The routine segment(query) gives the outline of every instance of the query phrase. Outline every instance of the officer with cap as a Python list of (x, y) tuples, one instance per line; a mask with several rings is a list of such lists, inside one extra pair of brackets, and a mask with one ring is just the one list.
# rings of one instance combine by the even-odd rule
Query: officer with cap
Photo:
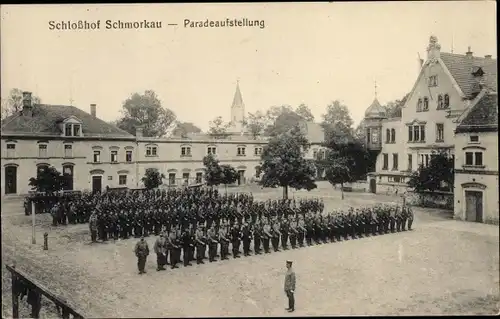
[(289, 312), (293, 312), (295, 309), (295, 302), (294, 295), (296, 284), (296, 280), (295, 273), (292, 267), (292, 261), (288, 260), (286, 262), (287, 271), (285, 275), (284, 288), (285, 293), (288, 299), (288, 308), (285, 309)]

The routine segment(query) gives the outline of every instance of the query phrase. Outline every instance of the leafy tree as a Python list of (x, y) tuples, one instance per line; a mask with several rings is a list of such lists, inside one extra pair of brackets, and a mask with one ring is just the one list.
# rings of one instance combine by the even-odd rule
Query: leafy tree
[[(21, 111), (23, 107), (23, 96), (22, 92), (26, 90), (15, 88), (10, 91), (7, 99), (2, 99), (1, 112), (1, 118), (2, 120), (11, 115)], [(32, 95), (32, 105), (41, 104), (41, 100), (38, 96)]]
[(254, 113), (248, 113), (248, 115), (246, 119), (246, 126), (249, 132), (254, 139), (258, 136), (262, 135), (263, 134), (265, 129), (268, 125), (268, 120), (265, 115), (260, 111), (258, 111)]
[(29, 179), (29, 186), (31, 186), (33, 190), (35, 190), (38, 192), (45, 192), (50, 193), (59, 191), (63, 189), (66, 181), (66, 177), (61, 174), (55, 167), (51, 166), (50, 167), (39, 169), (37, 173), (37, 178), (33, 177)]
[(259, 183), (264, 187), (276, 188), (277, 187), (283, 187), (283, 198), (288, 199), (288, 188), (312, 190), (317, 187), (314, 180), (315, 168), (312, 162), (305, 159), (304, 153), (308, 148), (308, 141), (297, 125), (291, 130), (272, 138), (263, 150), (261, 157), (261, 167), (262, 177)]
[(213, 120), (209, 122), (209, 134), (210, 134), (214, 136), (219, 137), (225, 136), (230, 125), (230, 123), (226, 123), (220, 115)]
[(308, 106), (303, 103), (302, 103), (295, 109), (295, 113), (300, 116), (303, 120), (310, 122), (313, 122), (314, 120), (314, 116)]
[(352, 127), (354, 123), (350, 115), (349, 109), (343, 103), (342, 105), (340, 101), (336, 100), (328, 104), (326, 112), (323, 116), (323, 127), (325, 130), (326, 139), (330, 139), (332, 135), (341, 136), (353, 136), (353, 129)]
[(366, 135), (365, 124), (364, 120), (362, 120), (355, 129), (353, 133), (353, 137), (355, 141), (362, 145), (366, 146)]
[(235, 168), (229, 165), (222, 165), (220, 166), (221, 172), (221, 179), (220, 177), (221, 182), (225, 185), (226, 191), (227, 193), (227, 185), (235, 183), (239, 178), (239, 175)]
[(210, 155), (206, 155), (203, 159), (203, 163), (205, 167), (205, 172), (204, 176), (207, 186), (217, 186), (223, 183), (223, 174), (221, 166), (220, 167), (219, 162), (213, 155), (209, 154)]
[(146, 90), (143, 94), (135, 93), (124, 102), (121, 110), (122, 116), (118, 121), (117, 126), (135, 136), (136, 126), (142, 126), (144, 136), (151, 137), (161, 137), (167, 134), (168, 131), (175, 122), (176, 116), (172, 110), (162, 107), (161, 102), (154, 91), (150, 90)]
[(387, 117), (391, 118), (396, 117), (401, 117), (402, 115), (402, 108), (406, 102), (407, 99), (409, 95), (409, 93), (407, 93), (403, 98), (388, 102), (387, 103), (384, 107), (386, 109), (386, 113)]
[[(440, 150), (432, 155), (428, 166), (420, 165), (416, 171), (412, 173), (408, 182), (408, 186), (414, 189), (415, 192), (422, 193), (426, 191), (449, 190), (453, 190), (454, 178), (454, 167), (453, 158), (449, 157), (445, 151)], [(443, 184), (447, 185), (445, 188)]]
[(141, 179), (146, 189), (153, 189), (158, 187), (163, 184), (163, 180), (165, 177), (165, 175), (161, 173), (156, 169), (152, 168), (147, 168), (145, 174), (145, 176)]
[(344, 199), (344, 184), (350, 182), (354, 182), (353, 177), (351, 173), (351, 170), (349, 166), (348, 159), (340, 157), (333, 159), (326, 169), (325, 175), (327, 180), (333, 185), (340, 184), (341, 188), (341, 198)]
[(203, 131), (198, 127), (190, 122), (177, 122), (172, 134), (175, 136), (180, 136), (184, 137), (191, 133), (200, 133)]

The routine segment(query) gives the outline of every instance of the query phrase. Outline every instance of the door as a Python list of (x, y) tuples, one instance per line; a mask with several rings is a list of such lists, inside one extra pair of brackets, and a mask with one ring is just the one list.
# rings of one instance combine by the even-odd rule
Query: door
[(94, 193), (97, 192), (101, 192), (102, 190), (102, 176), (92, 176), (92, 190)]
[(466, 211), (466, 220), (473, 222), (483, 222), (483, 217), (482, 204), (483, 200), (482, 196), (482, 192), (474, 191), (465, 191)]
[(370, 192), (375, 194), (376, 192), (376, 179), (370, 179)]
[(244, 184), (245, 180), (244, 175), (245, 171), (243, 170), (239, 170), (238, 172), (239, 176), (238, 181), (238, 185), (240, 185)]
[(5, 168), (5, 194), (16, 194), (17, 192), (17, 167), (13, 166), (8, 166), (6, 167)]

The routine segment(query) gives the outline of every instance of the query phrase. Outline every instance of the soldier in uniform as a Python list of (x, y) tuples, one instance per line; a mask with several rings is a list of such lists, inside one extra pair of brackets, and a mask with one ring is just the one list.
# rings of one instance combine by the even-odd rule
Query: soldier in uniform
[(290, 224), (289, 232), (290, 234), (290, 242), (292, 249), (296, 249), (297, 239), (297, 232), (298, 225), (297, 220), (292, 220)]
[(157, 255), (157, 271), (166, 270), (164, 266), (166, 263), (165, 251), (166, 249), (166, 241), (163, 233), (161, 233), (159, 237), (156, 241), (154, 246), (154, 250)]
[(314, 232), (314, 227), (312, 218), (309, 216), (306, 220), (306, 241), (308, 246), (311, 246)]
[(399, 232), (401, 231), (402, 217), (401, 210), (397, 205), (396, 210), (395, 218), (396, 226), (396, 231)]
[(280, 230), (280, 225), (279, 221), (275, 219), (273, 225), (271, 241), (273, 248), (274, 251), (277, 252), (279, 251), (279, 240), (281, 235)]
[(264, 217), (264, 223), (262, 231), (262, 240), (265, 253), (270, 253), (270, 238), (272, 238), (272, 230), (266, 217)]
[(218, 241), (216, 235), (214, 224), (212, 222), (212, 224), (209, 230), (208, 231), (208, 235), (209, 253), (208, 251), (209, 257), (209, 262), (217, 261), (215, 256), (217, 252), (217, 247)]
[(250, 246), (252, 239), (252, 233), (249, 226), (245, 220), (243, 225), (242, 232), (242, 236), (243, 248), (244, 256), (249, 256), (250, 254)]
[(392, 207), (390, 209), (390, 214), (389, 218), (390, 224), (390, 230), (393, 234), (395, 231), (395, 227), (396, 213), (396, 209), (398, 208)]
[(410, 206), (406, 205), (404, 207), (405, 209), (408, 221), (408, 230), (412, 230), (412, 228), (411, 227), (414, 219), (414, 215), (412, 210)]
[(191, 258), (191, 249), (192, 245), (189, 230), (185, 229), (181, 236), (181, 240), (180, 238), (183, 254), (183, 260), (184, 266), (193, 266), (190, 262)]
[(287, 215), (284, 215), (283, 221), (281, 224), (280, 230), (281, 234), (281, 239), (282, 249), (284, 250), (288, 250), (287, 243), (288, 245), (289, 229), (289, 223)]
[(297, 238), (299, 247), (303, 247), (304, 245), (305, 232), (307, 231), (305, 227), (305, 223), (302, 215), (300, 215), (299, 218), (298, 224), (296, 230), (297, 228)]
[(144, 237), (141, 237), (140, 241), (136, 243), (135, 249), (135, 253), (138, 259), (138, 264), (139, 274), (143, 274), (146, 273), (145, 268), (147, 257), (149, 254), (149, 248), (147, 243), (144, 239)]
[(97, 221), (97, 215), (94, 213), (92, 213), (90, 218), (89, 221), (89, 226), (91, 234), (91, 241), (93, 242), (97, 242), (97, 232), (98, 228)]
[(231, 238), (232, 246), (233, 258), (240, 258), (239, 253), (240, 253), (239, 249), (241, 241), (241, 234), (238, 222), (236, 220), (231, 231)]
[(226, 257), (229, 255), (229, 246), (230, 240), (228, 239), (227, 224), (225, 220), (223, 220), (220, 227), (219, 228), (220, 250), (220, 254), (221, 260), (227, 260), (230, 258)]
[(196, 258), (197, 264), (204, 264), (203, 259), (203, 257), (206, 245), (201, 222), (199, 222), (197, 227), (195, 236), (196, 246)]
[(254, 226), (253, 228), (254, 248), (254, 253), (257, 255), (261, 254), (261, 246), (262, 230), (262, 226), (261, 226), (259, 218), (255, 218)]
[(55, 204), (51, 209), (52, 222), (52, 226), (57, 226), (58, 222), (58, 217), (59, 205), (57, 204)]
[(179, 257), (177, 254), (178, 249), (179, 249), (176, 229), (173, 229), (170, 233), (168, 243), (168, 248), (170, 252), (170, 261), (171, 269), (178, 268), (177, 264), (179, 261)]

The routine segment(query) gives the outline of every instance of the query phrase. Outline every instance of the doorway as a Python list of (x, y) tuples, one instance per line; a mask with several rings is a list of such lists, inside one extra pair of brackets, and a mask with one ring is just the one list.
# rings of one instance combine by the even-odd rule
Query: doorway
[(479, 191), (465, 191), (466, 211), (466, 221), (477, 222), (483, 223), (483, 193)]
[(102, 190), (102, 176), (92, 176), (92, 190), (94, 193), (103, 191)]
[(239, 177), (238, 180), (238, 185), (240, 185), (244, 184), (245, 180), (244, 173), (245, 175), (245, 170), (238, 170)]
[(5, 194), (16, 194), (17, 192), (17, 167), (15, 166), (8, 166), (6, 167), (5, 168)]
[(374, 194), (376, 194), (376, 179), (372, 178), (370, 180), (370, 185), (369, 183), (370, 188), (370, 192)]

